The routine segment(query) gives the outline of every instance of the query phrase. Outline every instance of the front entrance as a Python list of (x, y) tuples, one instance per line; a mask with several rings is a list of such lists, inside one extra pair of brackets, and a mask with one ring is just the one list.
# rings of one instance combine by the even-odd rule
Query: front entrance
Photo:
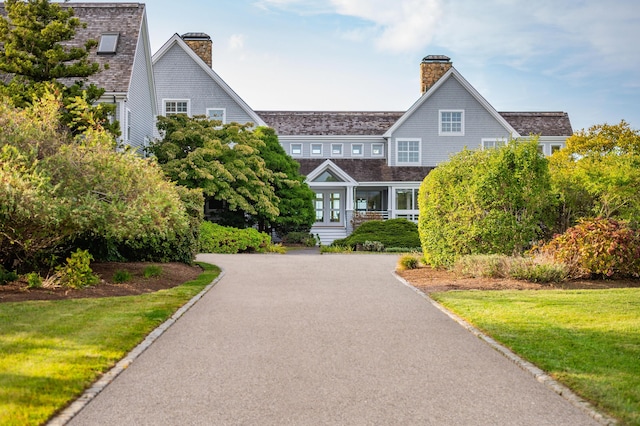
[(338, 226), (343, 224), (344, 210), (344, 191), (338, 190), (324, 190), (320, 191), (316, 190), (314, 205), (315, 205), (316, 219), (315, 225), (323, 226)]

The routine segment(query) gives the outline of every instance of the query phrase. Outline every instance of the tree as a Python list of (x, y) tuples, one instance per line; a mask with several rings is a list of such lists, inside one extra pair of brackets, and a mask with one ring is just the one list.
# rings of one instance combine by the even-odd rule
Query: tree
[(4, 5), (6, 17), (0, 15), (0, 71), (12, 77), (10, 81), (3, 83), (3, 91), (17, 107), (24, 107), (32, 103), (33, 99), (40, 99), (47, 90), (45, 83), (55, 83), (62, 94), (63, 103), (68, 110), (63, 112), (63, 123), (71, 128), (76, 134), (90, 126), (73, 112), (73, 108), (69, 108), (79, 97), (86, 101), (89, 114), (113, 134), (117, 135), (118, 124), (109, 122), (109, 116), (113, 111), (113, 106), (103, 104), (92, 106), (105, 91), (91, 84), (86, 86), (82, 80), (100, 71), (99, 65), (87, 59), (91, 49), (97, 45), (96, 40), (88, 40), (82, 47), (71, 43), (78, 28), (87, 27), (74, 14), (72, 7), (63, 7), (48, 0), (5, 0)]
[(559, 231), (563, 231), (576, 224), (581, 217), (602, 217), (631, 220), (636, 221), (640, 220), (640, 193), (636, 190), (640, 184), (640, 131), (631, 129), (628, 123), (623, 120), (617, 125), (602, 124), (593, 126), (586, 131), (582, 129), (567, 139), (567, 146), (553, 155), (550, 160), (553, 187), (560, 194), (561, 210)]
[(550, 188), (550, 179), (547, 160), (537, 151), (537, 139), (525, 141), (510, 141), (504, 148), (479, 151), (465, 150), (451, 157), (449, 161), (440, 165), (427, 176), (420, 187), (419, 200), (420, 208), (419, 233), (426, 260), (433, 266), (451, 265), (459, 256), (470, 254), (520, 254), (534, 241), (540, 238), (547, 230), (553, 219), (554, 196)]
[(258, 215), (257, 218), (260, 230), (264, 231), (272, 226), (278, 234), (282, 236), (294, 231), (309, 232), (315, 220), (315, 210), (313, 205), (314, 193), (304, 181), (306, 179), (299, 172), (299, 164), (284, 151), (274, 130), (270, 128), (263, 127), (256, 130), (256, 135), (264, 142), (264, 146), (259, 148), (260, 156), (264, 159), (266, 167), (274, 173), (273, 187), (276, 195), (280, 200), (278, 205), (279, 215), (270, 221), (262, 215)]
[(184, 115), (173, 115), (166, 117), (159, 117), (158, 128), (163, 135), (163, 139), (155, 141), (148, 146), (148, 152), (154, 155), (169, 178), (178, 184), (191, 188), (201, 188), (206, 196), (225, 202), (230, 211), (242, 213), (254, 217), (259, 216), (270, 222), (277, 217), (279, 200), (275, 193), (273, 182), (275, 178), (285, 178), (285, 174), (273, 173), (266, 165), (260, 154), (260, 150), (265, 144), (251, 129), (249, 124), (232, 123), (223, 125), (218, 121), (211, 121), (203, 117), (188, 117)]

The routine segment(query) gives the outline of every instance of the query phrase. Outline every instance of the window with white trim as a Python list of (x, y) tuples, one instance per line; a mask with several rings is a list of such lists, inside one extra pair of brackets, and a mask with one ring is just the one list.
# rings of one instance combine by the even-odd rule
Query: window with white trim
[(109, 33), (102, 33), (100, 39), (97, 51), (97, 54), (101, 55), (102, 54), (115, 54), (118, 42), (119, 36), (119, 32), (111, 32)]
[(371, 145), (371, 153), (372, 157), (380, 157), (384, 156), (384, 144), (378, 143), (376, 143)]
[(395, 191), (395, 213), (394, 217), (399, 218), (405, 218), (417, 222), (419, 214), (418, 199), (419, 188), (397, 188)]
[(343, 154), (343, 144), (332, 144), (331, 147), (331, 155), (334, 157), (341, 157)]
[(164, 100), (164, 115), (167, 116), (171, 115), (182, 114), (189, 115), (189, 100)]
[(351, 155), (354, 156), (363, 156), (363, 144), (352, 144), (351, 147)]
[(482, 150), (486, 149), (499, 148), (503, 147), (506, 145), (506, 141), (503, 139), (487, 138), (483, 138), (482, 141)]
[(464, 110), (439, 110), (439, 135), (446, 136), (464, 136)]
[(130, 109), (126, 109), (126, 142), (128, 143), (131, 139), (131, 129), (132, 113)]
[(291, 144), (290, 148), (290, 152), (291, 156), (298, 157), (302, 156), (302, 144), (297, 143), (295, 144)]
[(226, 123), (226, 109), (224, 108), (207, 108), (206, 111), (206, 117), (210, 120), (214, 120), (222, 122), (222, 124)]
[(562, 149), (562, 145), (558, 144), (552, 144), (551, 147), (551, 154), (553, 154), (558, 151)]
[(403, 140), (400, 139), (396, 140), (397, 162), (399, 164), (420, 164), (420, 139), (405, 139)]
[(311, 144), (311, 155), (314, 156), (321, 156), (322, 154), (322, 144)]

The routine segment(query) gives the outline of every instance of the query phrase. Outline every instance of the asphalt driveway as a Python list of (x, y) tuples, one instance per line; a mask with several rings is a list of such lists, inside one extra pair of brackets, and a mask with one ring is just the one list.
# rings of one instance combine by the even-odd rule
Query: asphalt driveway
[(597, 423), (438, 310), (392, 275), (397, 255), (315, 255), (303, 256), (259, 255), (200, 255), (198, 259), (221, 266), (226, 276), (70, 422), (74, 425), (537, 425), (591, 425)]

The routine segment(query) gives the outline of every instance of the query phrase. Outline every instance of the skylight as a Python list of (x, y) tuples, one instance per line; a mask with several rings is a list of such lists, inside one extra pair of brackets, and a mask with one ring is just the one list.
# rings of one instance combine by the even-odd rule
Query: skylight
[(115, 54), (119, 36), (119, 33), (115, 33), (102, 33), (99, 44), (97, 54)]

